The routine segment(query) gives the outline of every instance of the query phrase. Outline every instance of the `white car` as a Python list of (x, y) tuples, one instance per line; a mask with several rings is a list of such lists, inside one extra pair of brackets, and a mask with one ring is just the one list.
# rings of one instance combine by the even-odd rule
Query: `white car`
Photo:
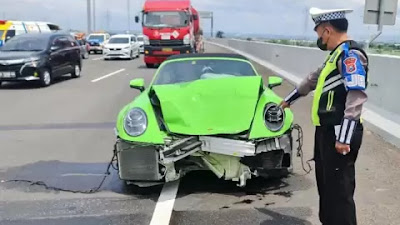
[(137, 35), (137, 41), (139, 42), (140, 48), (140, 53), (142, 53), (143, 55), (144, 51), (144, 42), (143, 35)]
[(118, 58), (123, 59), (131, 59), (140, 57), (140, 45), (137, 41), (137, 39), (135, 35), (125, 34), (119, 34), (121, 35), (116, 35), (112, 36), (106, 44), (105, 44), (103, 52), (104, 58), (105, 60)]

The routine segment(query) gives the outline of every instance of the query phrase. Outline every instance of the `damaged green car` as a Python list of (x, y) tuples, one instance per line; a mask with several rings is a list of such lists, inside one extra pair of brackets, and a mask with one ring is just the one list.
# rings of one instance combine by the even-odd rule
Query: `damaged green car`
[(233, 54), (188, 54), (171, 57), (161, 65), (149, 87), (145, 88), (143, 79), (132, 80), (130, 86), (143, 92), (120, 111), (116, 125), (117, 141), (115, 147), (120, 178), (128, 183), (144, 186), (174, 181), (192, 171), (201, 170), (209, 170), (222, 179), (238, 182), (238, 186), (245, 186), (247, 180), (256, 177), (284, 176), (292, 171), (292, 132), (293, 115), (290, 109), (283, 110), (278, 106), (282, 99), (270, 89), (283, 83), (280, 77), (269, 77), (269, 83), (265, 87), (261, 77), (250, 62), (242, 56)]

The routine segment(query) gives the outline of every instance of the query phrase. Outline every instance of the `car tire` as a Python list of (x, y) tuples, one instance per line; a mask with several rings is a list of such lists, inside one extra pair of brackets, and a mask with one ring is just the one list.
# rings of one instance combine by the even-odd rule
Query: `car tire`
[(46, 68), (41, 71), (40, 72), (40, 78), (39, 82), (40, 86), (45, 87), (47, 87), (51, 85), (53, 78), (52, 80), (52, 75), (50, 70), (47, 68)]
[(137, 57), (138, 58), (140, 58), (140, 53), (141, 55), (140, 50), (138, 50)]
[(0, 81), (0, 88), (2, 84), (2, 81)]
[(153, 64), (146, 63), (146, 67), (149, 68), (155, 68), (155, 65)]
[(81, 66), (79, 64), (75, 64), (73, 67), (73, 71), (71, 73), (71, 77), (74, 78), (79, 78), (81, 75)]

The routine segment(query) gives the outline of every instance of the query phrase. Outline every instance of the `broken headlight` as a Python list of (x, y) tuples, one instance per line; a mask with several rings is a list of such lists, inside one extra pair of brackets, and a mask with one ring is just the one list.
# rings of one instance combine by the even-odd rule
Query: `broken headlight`
[(266, 105), (264, 113), (264, 119), (266, 127), (270, 130), (274, 132), (278, 131), (283, 127), (284, 123), (284, 112), (281, 107), (274, 103), (270, 103)]
[(135, 137), (139, 136), (143, 134), (147, 128), (147, 117), (145, 113), (142, 109), (138, 108), (132, 108), (127, 114), (124, 119), (124, 128), (127, 133), (131, 136)]

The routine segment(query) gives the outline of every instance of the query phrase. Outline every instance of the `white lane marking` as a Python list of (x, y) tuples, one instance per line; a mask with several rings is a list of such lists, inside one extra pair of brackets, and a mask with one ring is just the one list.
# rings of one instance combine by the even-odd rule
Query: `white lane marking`
[(169, 183), (166, 183), (163, 188), (162, 190), (154, 211), (150, 225), (169, 225), (174, 205), (175, 200), (178, 190), (180, 180)]
[(64, 174), (60, 175), (63, 177), (72, 176), (103, 176), (106, 174), (99, 174), (83, 173), (71, 173), (69, 174)]
[(108, 74), (98, 78), (91, 81), (92, 82), (94, 83), (109, 77), (115, 75), (124, 71), (125, 71), (125, 68), (118, 70), (114, 72)]
[(91, 59), (94, 61), (104, 59), (104, 57), (100, 57), (98, 58)]

